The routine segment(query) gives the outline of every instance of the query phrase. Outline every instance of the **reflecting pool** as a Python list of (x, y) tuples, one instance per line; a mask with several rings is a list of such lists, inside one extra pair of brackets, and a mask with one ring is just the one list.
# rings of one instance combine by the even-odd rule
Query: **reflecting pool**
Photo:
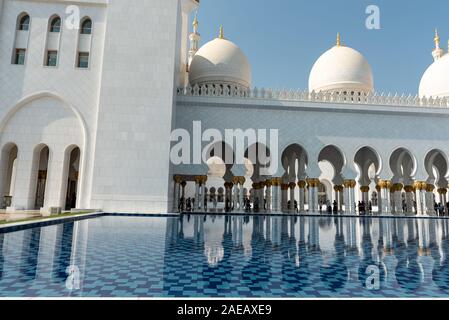
[(279, 216), (211, 216), (191, 215), (180, 217), (140, 217), (108, 216), (50, 226), (0, 234), (0, 297), (251, 297), (447, 297), (449, 293), (449, 219), (307, 217)]

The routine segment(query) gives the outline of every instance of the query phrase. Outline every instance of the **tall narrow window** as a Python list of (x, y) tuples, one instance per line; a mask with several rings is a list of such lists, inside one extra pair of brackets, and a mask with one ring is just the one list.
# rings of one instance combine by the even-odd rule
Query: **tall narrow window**
[(57, 51), (49, 50), (47, 53), (46, 66), (52, 67), (56, 67), (57, 63), (58, 53)]
[(50, 25), (49, 31), (55, 33), (59, 33), (61, 30), (61, 18), (57, 16), (51, 20)]
[(19, 21), (18, 28), (19, 31), (28, 31), (30, 26), (30, 16), (27, 14), (26, 14), (22, 16)]
[(15, 51), (14, 64), (19, 65), (24, 65), (25, 61), (26, 51), (25, 49), (16, 49)]
[(80, 68), (84, 69), (89, 67), (89, 53), (87, 52), (79, 52), (78, 55), (78, 60), (77, 67)]
[(81, 34), (89, 34), (89, 36), (92, 32), (92, 20), (90, 18), (86, 18), (82, 21), (81, 26)]

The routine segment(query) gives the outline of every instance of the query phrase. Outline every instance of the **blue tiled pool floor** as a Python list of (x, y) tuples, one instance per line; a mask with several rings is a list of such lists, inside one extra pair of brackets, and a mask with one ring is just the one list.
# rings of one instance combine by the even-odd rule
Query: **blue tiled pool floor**
[(447, 259), (449, 251), (449, 220), (315, 217), (214, 216), (192, 215), (179, 217), (133, 217), (107, 216), (45, 227), (0, 234), (0, 297), (265, 297), (270, 298), (337, 297), (447, 297), (449, 293), (449, 265)]

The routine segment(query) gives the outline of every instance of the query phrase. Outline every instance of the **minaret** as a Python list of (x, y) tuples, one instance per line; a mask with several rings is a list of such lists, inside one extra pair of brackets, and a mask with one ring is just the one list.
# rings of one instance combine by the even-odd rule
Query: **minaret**
[(440, 39), (437, 28), (435, 31), (435, 36), (434, 40), (435, 44), (435, 49), (432, 53), (432, 55), (434, 59), (434, 61), (436, 61), (441, 58), (444, 54), (443, 48), (442, 50), (440, 47)]
[(199, 48), (199, 43), (201, 39), (201, 37), (199, 33), (198, 32), (198, 24), (199, 26), (198, 17), (198, 11), (197, 13), (196, 11), (195, 16), (193, 23), (193, 31), (189, 36), (190, 42), (190, 46), (188, 62), (188, 66), (190, 66), (193, 59), (195, 55)]

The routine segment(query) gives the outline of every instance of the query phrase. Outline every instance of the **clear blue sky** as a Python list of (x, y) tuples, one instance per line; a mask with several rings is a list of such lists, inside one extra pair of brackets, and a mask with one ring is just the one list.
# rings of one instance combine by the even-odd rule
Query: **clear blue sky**
[[(449, 37), (449, 1), (445, 0), (419, 1), (415, 0), (313, 0), (201, 0), (199, 15), (202, 45), (218, 35), (219, 26), (223, 24), (226, 37), (241, 47), (247, 55), (251, 63), (253, 75), (253, 86), (271, 88), (282, 88), (305, 89), (308, 85), (308, 78), (311, 68), (318, 57), (335, 43), (336, 33), (340, 32), (342, 36), (342, 43), (358, 50), (367, 58), (373, 69), (376, 90), (380, 91), (417, 94), (420, 79), (425, 70), (433, 61), (431, 54), (433, 47), (434, 29), (439, 28), (442, 48), (446, 51)], [(366, 15), (365, 10), (367, 6), (372, 4), (380, 7), (381, 30), (368, 30), (365, 26)]]

